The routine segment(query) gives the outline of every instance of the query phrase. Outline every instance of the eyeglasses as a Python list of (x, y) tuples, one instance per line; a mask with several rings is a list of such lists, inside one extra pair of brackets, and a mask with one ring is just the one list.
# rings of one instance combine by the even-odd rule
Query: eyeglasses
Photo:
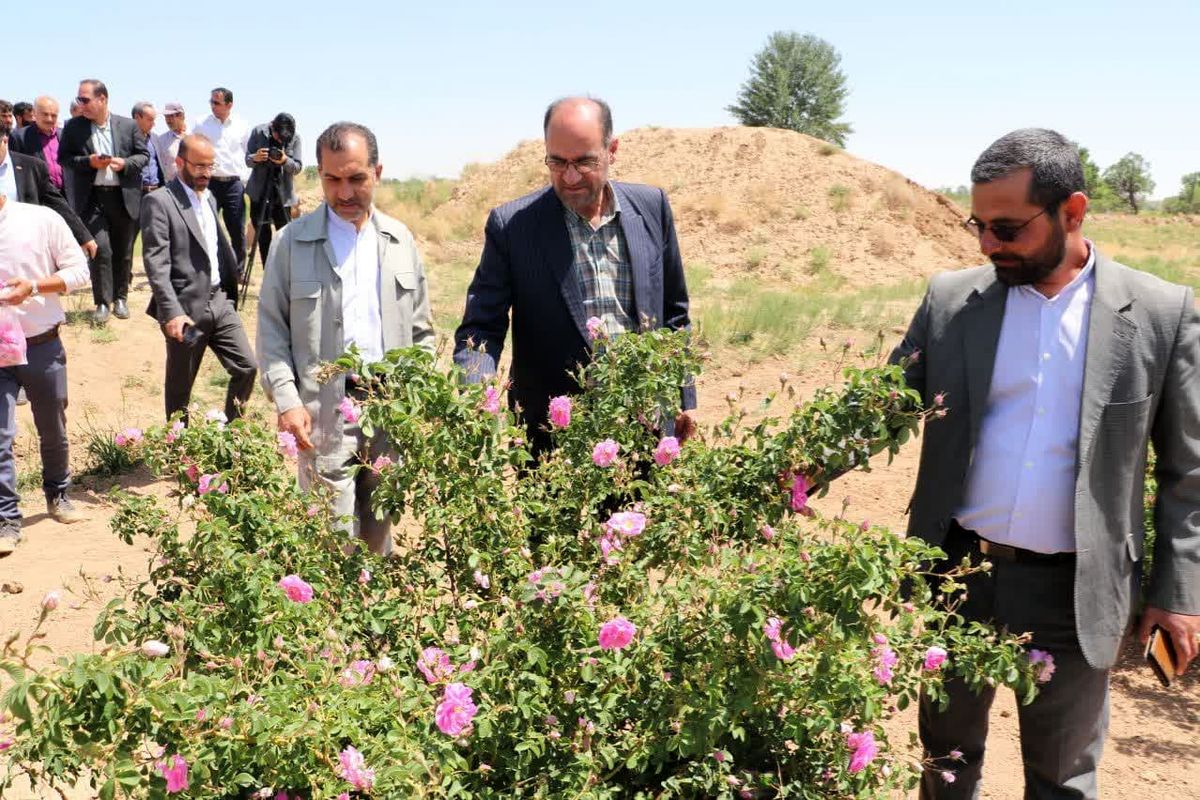
[(184, 159), (185, 163), (191, 166), (196, 171), (200, 173), (213, 173), (215, 169), (215, 164), (211, 163), (205, 164), (201, 164)]
[(547, 156), (543, 161), (552, 173), (563, 173), (570, 167), (574, 167), (577, 172), (581, 175), (586, 175), (595, 171), (600, 168), (602, 162), (599, 158), (591, 157), (587, 157), (571, 161), (566, 160), (555, 156)]
[(1050, 207), (1045, 207), (1037, 214), (1020, 224), (986, 223), (972, 216), (962, 223), (967, 230), (981, 239), (986, 232), (990, 229), (994, 237), (999, 241), (1007, 243), (1013, 242), (1017, 237), (1022, 229), (1039, 217), (1050, 211)]
[(91, 103), (94, 98), (90, 97), (77, 96), (75, 99), (75, 102), (80, 105), (86, 105)]

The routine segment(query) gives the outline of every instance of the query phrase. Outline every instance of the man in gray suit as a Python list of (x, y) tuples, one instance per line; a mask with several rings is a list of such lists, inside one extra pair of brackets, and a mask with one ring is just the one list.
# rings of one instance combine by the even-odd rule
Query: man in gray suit
[[(1082, 235), (1088, 201), (1078, 151), (1066, 138), (1050, 130), (1024, 128), (994, 142), (973, 165), (971, 227), (991, 265), (935, 276), (892, 362), (905, 363), (907, 380), (929, 403), (949, 410), (926, 425), (908, 533), (943, 547), (949, 566), (967, 558), (992, 561), (992, 571), (970, 577), (961, 613), (967, 621), (985, 619), (1016, 633), (1030, 632), (1029, 651), (1045, 680), (1036, 701), (1019, 709), (1026, 798), (1097, 798), (1096, 770), (1107, 728), (1109, 672), (1137, 611), (1143, 551), (1143, 476), (1149, 442), (1155, 447), (1158, 483), (1155, 556), (1139, 631), (1143, 641), (1154, 624), (1171, 632), (1184, 667), (1196, 655), (1200, 616), (1200, 322), (1192, 291), (1108, 260)], [(947, 679), (948, 707), (940, 711), (927, 696), (921, 700), (920, 729), (930, 767), (922, 778), (922, 798), (977, 797), (993, 690), (974, 695), (961, 680)]]
[(245, 160), (252, 171), (246, 189), (250, 202), (250, 219), (255, 228), (256, 243), (262, 263), (266, 263), (273, 232), (286, 226), (291, 219), (290, 209), (297, 201), (294, 190), (294, 176), (302, 170), (301, 140), (295, 129), (295, 119), (289, 114), (281, 112), (270, 122), (256, 126), (249, 136)]
[(176, 160), (176, 177), (164, 187), (147, 194), (142, 202), (140, 221), (143, 238), (143, 261), (153, 295), (146, 312), (160, 323), (166, 340), (165, 406), (167, 418), (180, 411), (186, 421), (191, 391), (207, 346), (230, 375), (224, 411), (229, 421), (238, 418), (252, 391), (257, 371), (254, 354), (235, 308), (238, 284), (236, 258), (227, 237), (217, 224), (215, 200), (207, 189), (215, 160), (212, 144), (201, 134), (192, 134), (181, 139)]
[(434, 333), (423, 264), (409, 229), (373, 207), (373, 196), (382, 174), (375, 135), (363, 125), (341, 121), (327, 128), (316, 141), (317, 165), (326, 202), (283, 229), (270, 252), (260, 291), (257, 346), (264, 390), (278, 410), (278, 428), (293, 435), (300, 450), (300, 482), (305, 489), (317, 478), (333, 491), (336, 516), (348, 520), (347, 533), (363, 539), (373, 552), (387, 554), (391, 549), (389, 519), (376, 519), (370, 497), (379, 480), (376, 471), (352, 469), (393, 451), (380, 433), (368, 440), (357, 423), (352, 404), (364, 398), (364, 389), (350, 377), (320, 384), (313, 372), (324, 362), (334, 360), (353, 344), (367, 361), (379, 361), (388, 350), (416, 345), (433, 352)]

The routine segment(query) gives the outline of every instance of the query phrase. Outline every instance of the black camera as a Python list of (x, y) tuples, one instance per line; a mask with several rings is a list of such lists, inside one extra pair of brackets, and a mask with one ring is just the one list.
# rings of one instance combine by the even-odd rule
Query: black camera
[(283, 150), (278, 147), (270, 147), (268, 151), (268, 156), (271, 161), (277, 162), (282, 158), (283, 154)]
[(269, 149), (268, 157), (272, 162), (277, 162), (284, 156), (284, 149), (290, 145), (295, 135), (295, 120), (290, 114), (280, 113), (270, 122), (270, 129), (277, 144), (272, 143)]

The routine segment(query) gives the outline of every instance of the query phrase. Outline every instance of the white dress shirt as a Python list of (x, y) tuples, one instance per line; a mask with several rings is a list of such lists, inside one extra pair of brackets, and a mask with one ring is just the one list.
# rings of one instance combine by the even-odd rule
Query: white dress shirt
[(13, 203), (17, 202), (17, 187), (15, 177), (15, 169), (10, 154), (6, 152), (5, 157), (0, 163), (0, 193), (6, 196), (9, 201)]
[(968, 472), (965, 501), (955, 516), (961, 526), (990, 541), (1043, 553), (1075, 551), (1074, 520), (1075, 470), (1091, 302), (1094, 292), (1094, 249), (1089, 241), (1089, 255), (1083, 269), (1067, 287), (1050, 299), (1031, 286), (1009, 287), (984, 418)]
[(249, 125), (236, 115), (231, 112), (223, 123), (212, 114), (194, 127), (192, 132), (202, 134), (212, 142), (214, 149), (214, 176), (220, 178), (238, 177), (244, 182), (249, 178), (250, 170), (245, 163), (246, 150), (251, 129)]
[(364, 361), (368, 363), (383, 360), (383, 345), (380, 294), (379, 238), (373, 208), (370, 218), (360, 231), (337, 215), (327, 206), (328, 235), (337, 263), (334, 269), (342, 283), (343, 337), (345, 347), (356, 344)]
[(197, 193), (190, 187), (180, 181), (198, 218), (201, 230), (205, 238), (205, 248), (209, 258), (209, 270), (212, 287), (218, 285), (220, 281), (218, 255), (218, 238), (216, 217), (209, 201), (209, 193), (206, 189), (202, 194)]
[(173, 180), (177, 173), (175, 161), (178, 154), (179, 145), (183, 137), (170, 129), (152, 138), (158, 156), (164, 184)]
[[(0, 278), (16, 277), (31, 281), (58, 275), (63, 278), (68, 292), (85, 287), (90, 283), (87, 260), (64, 220), (56, 212), (41, 206), (9, 201), (0, 208)], [(27, 337), (39, 335), (66, 320), (57, 292), (30, 297), (14, 309), (19, 316), (22, 329)]]

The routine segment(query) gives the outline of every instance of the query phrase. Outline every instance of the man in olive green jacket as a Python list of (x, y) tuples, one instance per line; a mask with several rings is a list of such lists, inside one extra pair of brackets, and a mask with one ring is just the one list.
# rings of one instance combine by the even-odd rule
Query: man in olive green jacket
[(279, 430), (294, 435), (299, 451), (300, 482), (305, 489), (317, 478), (333, 490), (336, 515), (347, 519), (347, 532), (364, 540), (374, 552), (386, 554), (391, 548), (389, 519), (377, 519), (369, 501), (379, 476), (369, 468), (353, 473), (353, 466), (391, 453), (391, 446), (379, 434), (368, 440), (361, 432), (352, 406), (361, 391), (350, 379), (319, 383), (314, 373), (319, 364), (336, 359), (353, 343), (367, 361), (380, 360), (387, 350), (416, 345), (433, 352), (434, 334), (423, 265), (413, 237), (403, 224), (377, 211), (372, 201), (382, 173), (375, 136), (365, 126), (341, 121), (329, 127), (317, 141), (317, 161), (326, 203), (287, 226), (272, 246), (265, 269), (258, 310), (257, 350), (265, 394), (277, 406)]

